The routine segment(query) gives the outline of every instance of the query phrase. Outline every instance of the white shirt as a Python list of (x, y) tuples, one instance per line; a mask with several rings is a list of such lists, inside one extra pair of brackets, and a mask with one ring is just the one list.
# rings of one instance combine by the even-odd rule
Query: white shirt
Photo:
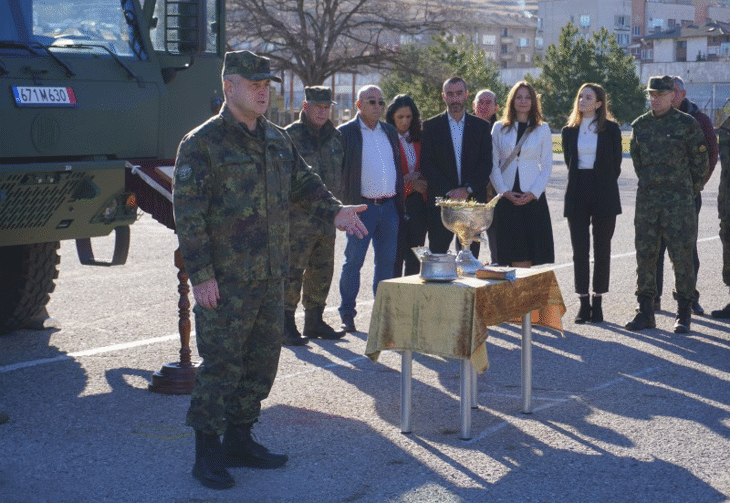
[(360, 118), (359, 120), (363, 143), (362, 148), (361, 193), (362, 197), (373, 199), (392, 197), (396, 195), (396, 168), (393, 156), (393, 151), (389, 139), (379, 122), (374, 129), (370, 129)]
[(408, 133), (404, 134), (399, 134), (399, 138), (401, 147), (404, 151), (407, 163), (408, 170), (410, 174), (414, 173), (416, 166), (416, 161), (417, 161), (415, 148), (412, 142), (408, 142)]
[(593, 169), (596, 160), (597, 142), (596, 124), (584, 119), (580, 124), (577, 144), (578, 158), (578, 169)]
[(452, 142), (453, 144), (457, 171), (458, 185), (461, 186), (461, 156), (463, 141), (463, 135), (466, 113), (464, 113), (459, 121), (454, 120), (451, 115), (447, 113), (448, 120), (450, 128)]

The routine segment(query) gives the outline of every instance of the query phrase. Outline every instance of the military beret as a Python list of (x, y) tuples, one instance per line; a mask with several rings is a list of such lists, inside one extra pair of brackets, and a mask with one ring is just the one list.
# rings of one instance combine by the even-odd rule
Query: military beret
[(269, 79), (276, 82), (281, 82), (280, 78), (271, 72), (270, 67), (270, 61), (267, 57), (259, 56), (247, 50), (227, 52), (224, 57), (223, 76), (236, 74), (248, 80), (255, 81), (259, 81)]
[(321, 103), (332, 104), (336, 103), (332, 98), (332, 92), (330, 88), (322, 86), (314, 86), (310, 87), (304, 87), (305, 95), (305, 101), (309, 103)]
[(651, 77), (650, 76), (646, 91), (673, 91), (674, 80), (671, 76), (666, 75), (662, 76), (655, 76)]

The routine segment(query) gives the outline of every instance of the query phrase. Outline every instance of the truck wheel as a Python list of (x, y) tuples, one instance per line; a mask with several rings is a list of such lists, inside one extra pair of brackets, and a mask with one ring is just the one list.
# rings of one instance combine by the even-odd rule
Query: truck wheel
[(58, 277), (58, 265), (60, 261), (58, 253), (60, 243), (56, 242), (0, 247), (0, 334), (5, 334), (23, 326), (32, 318), (41, 312), (49, 300), (49, 295), (55, 288), (54, 280)]

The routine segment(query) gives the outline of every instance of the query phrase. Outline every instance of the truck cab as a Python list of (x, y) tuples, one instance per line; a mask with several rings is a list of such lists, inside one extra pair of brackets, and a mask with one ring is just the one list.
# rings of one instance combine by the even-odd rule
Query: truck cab
[(149, 203), (130, 190), (128, 180), (135, 166), (172, 166), (181, 136), (216, 113), (223, 100), (220, 79), (225, 39), (225, 0), (115, 0), (1, 0), (0, 5), (0, 334), (18, 327), (45, 307), (57, 273), (57, 243), (67, 238), (87, 242), (89, 238), (117, 232), (121, 252), (113, 263), (122, 263), (126, 257), (128, 226), (136, 220), (139, 207)]

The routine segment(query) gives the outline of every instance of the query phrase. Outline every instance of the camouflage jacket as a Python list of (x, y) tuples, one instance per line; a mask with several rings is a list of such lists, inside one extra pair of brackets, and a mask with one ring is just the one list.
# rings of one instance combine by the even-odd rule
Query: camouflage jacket
[(719, 151), (721, 167), (721, 177), (718, 192), (718, 211), (720, 220), (730, 220), (730, 117), (728, 117), (719, 128)]
[(638, 179), (639, 190), (658, 190), (672, 192), (689, 192), (694, 197), (701, 191), (709, 169), (707, 149), (702, 131), (696, 120), (689, 115), (672, 108), (668, 113), (656, 118), (651, 111), (637, 118), (632, 124), (633, 129), (630, 145), (630, 152)]
[(311, 126), (303, 111), (301, 111), (299, 120), (289, 125), (285, 129), (302, 157), (315, 173), (317, 173), (328, 188), (337, 198), (341, 197), (342, 174), (342, 164), (344, 156), (344, 150), (340, 132), (335, 127), (333, 123), (329, 120), (318, 130)]
[(289, 254), (289, 201), (300, 203), (315, 216), (331, 222), (341, 205), (299, 156), (287, 134), (261, 116), (257, 124), (258, 138), (241, 125), (224, 105), (223, 111), (186, 135), (179, 146), (175, 167), (173, 194), (176, 229), (187, 271), (193, 286), (215, 277), (218, 282), (259, 280), (282, 277), (288, 273)]

